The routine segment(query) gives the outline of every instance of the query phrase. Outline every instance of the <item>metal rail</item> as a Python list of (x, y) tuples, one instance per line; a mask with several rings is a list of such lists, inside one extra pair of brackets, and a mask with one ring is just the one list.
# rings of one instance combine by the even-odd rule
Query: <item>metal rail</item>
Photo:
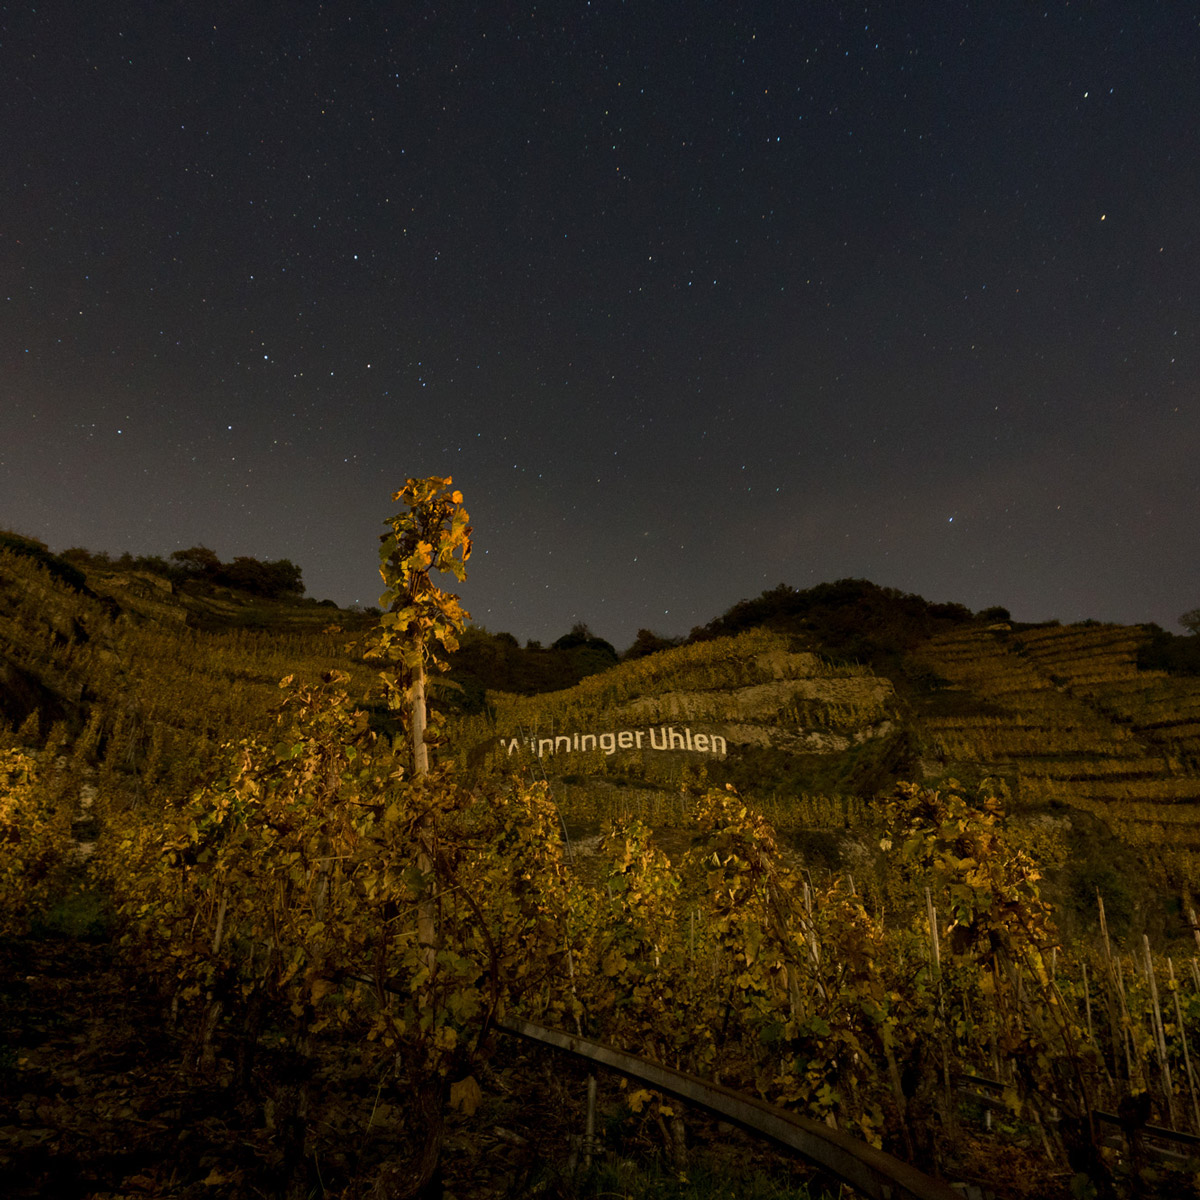
[(782, 1144), (873, 1200), (962, 1200), (961, 1194), (942, 1181), (926, 1175), (914, 1167), (843, 1132), (724, 1087), (582, 1037), (569, 1035), (509, 1015), (494, 1022), (498, 1029), (608, 1067), (680, 1099), (703, 1108), (732, 1123)]

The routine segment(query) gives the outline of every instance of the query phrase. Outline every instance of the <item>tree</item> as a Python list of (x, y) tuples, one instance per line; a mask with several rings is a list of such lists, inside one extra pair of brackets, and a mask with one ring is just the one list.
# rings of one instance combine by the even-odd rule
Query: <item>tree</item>
[(569, 657), (572, 673), (578, 678), (602, 672), (619, 663), (619, 655), (610, 643), (594, 635), (587, 625), (581, 622), (575, 624), (570, 631), (552, 644), (551, 650), (566, 653)]
[(637, 632), (634, 642), (622, 657), (624, 661), (632, 661), (660, 651), (678, 646), (682, 642), (681, 638), (663, 637), (646, 628), (641, 628)]
[(270, 599), (276, 599), (287, 594), (303, 594), (304, 588), (301, 569), (288, 560), (261, 561), (252, 557), (239, 556), (230, 564), (220, 565), (216, 577), (219, 582)]
[(222, 565), (218, 556), (209, 548), (200, 545), (186, 549), (173, 552), (170, 556), (171, 561), (177, 563), (188, 577), (213, 578), (220, 570)]
[(263, 563), (274, 596), (280, 596), (290, 594), (303, 596), (305, 589), (301, 568), (286, 558)]
[(1196, 608), (1181, 615), (1179, 619), (1179, 623), (1192, 634), (1200, 636), (1200, 608)]
[(577, 622), (567, 634), (557, 639), (552, 645), (552, 649), (559, 650), (566, 650), (589, 644), (595, 640), (595, 636), (586, 623)]

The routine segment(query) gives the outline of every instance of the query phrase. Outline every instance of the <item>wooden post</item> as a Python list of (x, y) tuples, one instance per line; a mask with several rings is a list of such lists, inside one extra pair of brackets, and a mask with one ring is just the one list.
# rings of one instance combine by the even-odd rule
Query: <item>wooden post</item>
[(937, 985), (937, 1004), (940, 1026), (940, 1041), (946, 1109), (945, 1117), (948, 1127), (952, 1132), (955, 1126), (954, 1099), (949, 1061), (948, 1040), (943, 998), (940, 963), (940, 949), (936, 910), (933, 904), (930, 890), (927, 886), (925, 891), (931, 948), (931, 957), (933, 977)]
[[(435, 891), (433, 877), (433, 850), (434, 824), (431, 816), (427, 815), (421, 820), (418, 838), (417, 868), (428, 882), (422, 888), (423, 893), (418, 901), (418, 940), (431, 981), (437, 969), (437, 928)], [(414, 774), (417, 779), (426, 778), (429, 772), (428, 748), (425, 741), (427, 722), (426, 683), (423, 640), (418, 639), (419, 656), (413, 679), (410, 716)]]
[(1086, 961), (1082, 965), (1086, 1017), (1089, 1042), (1094, 1043), (1094, 1037), (1089, 984), (1087, 966)]
[(1159, 1051), (1164, 1089), (1170, 1126), (1174, 1128), (1175, 1122), (1173, 1098), (1173, 1088), (1155, 974), (1148, 935), (1143, 934), (1147, 978), (1150, 986), (1155, 1033)]
[(1134, 1078), (1134, 1062), (1137, 1062), (1137, 1073), (1139, 1082), (1149, 1082), (1142, 1080), (1141, 1059), (1133, 1038), (1132, 1023), (1128, 1010), (1124, 986), (1122, 965), (1119, 957), (1116, 961), (1116, 983), (1122, 1017), (1122, 1037), (1127, 1067), (1127, 1077), (1132, 1085)]
[[(1107, 927), (1105, 909), (1101, 893), (1097, 887), (1096, 895), (1105, 956), (1106, 976), (1105, 1000), (1108, 1011), (1110, 1032), (1112, 1047), (1112, 1063), (1114, 1075), (1119, 1076), (1119, 1062), (1124, 1041), (1123, 1027), (1121, 1017), (1113, 1002), (1115, 987), (1115, 980), (1110, 941)], [(1131, 1072), (1127, 1070), (1127, 1078), (1131, 1078)]]
[[(584, 1167), (591, 1167), (595, 1144), (596, 1079), (594, 1073), (589, 1073), (587, 1083), (584, 1146)], [(573, 996), (577, 994), (572, 950), (569, 942), (566, 947), (570, 988)], [(582, 1037), (582, 1025), (577, 1011), (574, 1018), (577, 1034)]]
[(589, 1074), (587, 1080), (587, 1104), (585, 1126), (584, 1159), (585, 1167), (591, 1167), (595, 1144), (595, 1126), (597, 1083), (595, 1074)]
[(1190, 1059), (1186, 1029), (1183, 1020), (1177, 983), (1174, 973), (1172, 958), (1167, 956), (1168, 968), (1179, 1034), (1192, 1104), (1195, 1130), (1200, 1134), (1200, 1103), (1197, 1098), (1197, 1087)]
[(934, 979), (940, 981), (940, 954), (939, 937), (936, 912), (932, 901), (930, 889), (926, 886), (925, 893), (931, 949), (931, 958)]
[(212, 945), (212, 953), (214, 957), (219, 953), (222, 944), (228, 903), (228, 890), (226, 889), (222, 894), (219, 904), (216, 923)]

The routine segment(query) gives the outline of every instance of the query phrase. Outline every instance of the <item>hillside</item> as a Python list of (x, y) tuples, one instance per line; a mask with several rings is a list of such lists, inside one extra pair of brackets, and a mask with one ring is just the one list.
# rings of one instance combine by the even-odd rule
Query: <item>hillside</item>
[[(307, 601), (0, 546), (0, 962), (10, 982), (0, 981), (0, 1165), (29, 1197), (57, 1190), (193, 1195), (401, 1194), (395, 1148), (445, 1148), (448, 1187), (459, 1194), (610, 1194), (614, 1177), (579, 1165), (603, 1146), (605, 1169), (635, 1170), (643, 1195), (704, 1196), (647, 1179), (766, 1170), (770, 1189), (793, 1169), (748, 1145), (737, 1164), (719, 1151), (728, 1134), (654, 1092), (568, 1070), (495, 1038), (508, 1014), (606, 1042), (789, 1109), (932, 1172), (998, 1196), (1148, 1195), (1139, 1122), (1200, 1131), (1200, 1097), (1193, 1079), (1200, 1003), (1191, 914), (1200, 885), (1200, 678), (1142, 666), (1153, 629), (1096, 625), (1030, 627), (850, 581), (747, 601), (677, 646), (646, 633), (626, 661), (582, 625), (547, 650), (475, 629), (438, 700), (448, 708), (440, 755), (454, 769), (419, 779), (365, 650), (373, 617)], [(192, 1146), (175, 1167), (147, 1133), (121, 1154), (124, 1121), (149, 1122)], [(1151, 1169), (1162, 1195), (1190, 1195), (1195, 1169), (1179, 1156)], [(135, 1026), (162, 1016), (152, 1071), (138, 1064)], [(92, 971), (107, 1008), (90, 1007), (74, 971)], [(604, 1135), (576, 1132), (580, 1089)], [(760, 1194), (817, 1196), (824, 1184), (806, 1173), (806, 1184)], [(53, 994), (62, 1016), (47, 1020), (41, 994)]]
[[(451, 740), (462, 747), (462, 761), (490, 771), (532, 771), (549, 779), (569, 821), (588, 834), (612, 812), (669, 813), (678, 809), (679, 787), (730, 783), (765, 807), (796, 846), (833, 870), (861, 856), (864, 828), (853, 828), (831, 841), (828, 829), (845, 827), (847, 811), (873, 827), (871, 798), (885, 794), (898, 779), (1001, 781), (1015, 824), (1042, 842), (1052, 890), (1070, 927), (1095, 924), (1095, 888), (1104, 890), (1120, 931), (1184, 937), (1186, 912), (1200, 886), (1200, 679), (1138, 669), (1138, 650), (1148, 636), (1142, 627), (1090, 625), (1013, 630), (1010, 623), (973, 621), (913, 642), (907, 654), (887, 656), (881, 669), (831, 659), (811, 648), (812, 637), (758, 628), (677, 648), (619, 666), (565, 691), (531, 697), (491, 694), (487, 713), (457, 722)], [(721, 738), (727, 752), (654, 748), (664, 728)], [(639, 747), (567, 744), (562, 735), (644, 730)]]
[(184, 794), (214, 763), (219, 747), (269, 723), (269, 712), (278, 700), (279, 680), (288, 674), (346, 670), (365, 692), (371, 677), (353, 644), (364, 618), (318, 605), (253, 598), (227, 590), (207, 593), (173, 587), (166, 579), (145, 572), (91, 571), (77, 588), (37, 559), (0, 548), (0, 714), (21, 742), (64, 753), (138, 792), (157, 791), (166, 799)]
[[(728, 783), (767, 807), (782, 828), (814, 829), (813, 811), (864, 812), (898, 780), (1003, 780), (1015, 818), (1056, 832), (1050, 869), (1058, 898), (1085, 910), (1097, 885), (1112, 893), (1119, 923), (1168, 932), (1200, 889), (1200, 677), (1139, 668), (1139, 653), (1153, 638), (1146, 628), (1099, 625), (1023, 628), (850, 580), (799, 593), (782, 588), (736, 606), (687, 643), (615, 665), (616, 652), (583, 629), (549, 649), (522, 649), (508, 636), (469, 632), (455, 673), (466, 689), (444, 694), (453, 714), (447, 747), (470, 771), (531, 773), (551, 779), (570, 824), (592, 833), (613, 810), (672, 811), (681, 787)], [(377, 672), (361, 658), (372, 617), (298, 599), (273, 599), (90, 561), (71, 564), (0, 545), (0, 717), (21, 739), (94, 766), (118, 789), (178, 798), (214, 768), (222, 744), (268, 728), (282, 678), (340, 671), (383, 729), (389, 720), (370, 694)], [(824, 830), (808, 842), (823, 864), (835, 868), (862, 841), (856, 832), (840, 851)], [(519, 680), (532, 695), (483, 689), (489, 679)], [(670, 731), (704, 741), (704, 749), (669, 744)], [(583, 750), (563, 746), (562, 735), (593, 735)], [(545, 688), (592, 671), (572, 688)], [(610, 752), (598, 740), (613, 733)]]
[[(1159, 897), (1177, 929), (1200, 883), (1200, 679), (1138, 668), (1138, 652), (1148, 636), (1144, 628), (1089, 624), (1016, 630), (1000, 625), (936, 636), (914, 653), (914, 661), (944, 683), (916, 712), (925, 775), (995, 776), (1005, 779), (1016, 812), (1057, 814), (1078, 835), (1067, 843), (1080, 899), (1104, 884), (1112, 900), (1140, 876)], [(1109, 833), (1126, 849), (1118, 854), (1103, 838)], [(1095, 854), (1096, 843), (1105, 844), (1105, 855)]]

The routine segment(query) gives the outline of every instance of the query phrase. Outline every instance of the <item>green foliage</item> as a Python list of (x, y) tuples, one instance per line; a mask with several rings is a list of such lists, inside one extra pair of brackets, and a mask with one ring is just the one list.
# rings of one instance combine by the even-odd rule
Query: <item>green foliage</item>
[(1070, 873), (1070, 897), (1078, 912), (1095, 913), (1098, 894), (1102, 897), (1106, 908), (1108, 927), (1115, 937), (1124, 937), (1129, 933), (1134, 913), (1134, 901), (1128, 876), (1112, 861), (1098, 861), (1090, 857)]
[(1007, 622), (1011, 620), (1011, 614), (1009, 610), (1002, 606), (992, 606), (980, 611), (977, 615), (980, 620), (991, 622)]
[(938, 631), (971, 621), (971, 614), (962, 604), (933, 604), (917, 595), (881, 587), (862, 579), (845, 579), (799, 591), (783, 583), (754, 600), (742, 600), (708, 625), (692, 631), (691, 641), (729, 635), (761, 625), (807, 634), (819, 647), (840, 658), (869, 661), (881, 654), (894, 654), (908, 650)]
[(216, 582), (269, 599), (275, 599), (289, 595), (303, 595), (304, 587), (301, 569), (287, 559), (272, 561), (262, 561), (249, 557), (235, 557), (231, 563), (222, 565), (216, 576)]
[(210, 548), (200, 545), (172, 552), (168, 559), (155, 555), (136, 555), (126, 552), (114, 558), (106, 553), (74, 548), (64, 552), (63, 558), (69, 561), (72, 570), (143, 572), (162, 577), (177, 585), (186, 584), (207, 590), (219, 587), (233, 588), (253, 596), (269, 599), (302, 596), (305, 589), (301, 569), (288, 559), (267, 561), (245, 556), (236, 557), (229, 563), (223, 563)]
[(217, 554), (207, 547), (197, 545), (187, 549), (175, 551), (170, 555), (171, 562), (177, 565), (185, 578), (205, 578), (215, 582), (222, 568), (222, 564)]
[(30, 922), (31, 932), (38, 937), (47, 935), (82, 940), (105, 941), (112, 935), (113, 915), (107, 896), (89, 887), (73, 886), (51, 901), (45, 910), (34, 914)]
[(677, 637), (665, 637), (643, 627), (637, 631), (634, 642), (622, 657), (622, 661), (631, 661), (681, 645), (684, 639)]
[(910, 736), (903, 730), (884, 737), (867, 739), (837, 754), (801, 754), (785, 749), (766, 746), (747, 746), (724, 761), (715, 761), (707, 766), (709, 778), (716, 784), (730, 783), (740, 792), (757, 796), (809, 792), (831, 795), (873, 795), (888, 791), (899, 779), (911, 776), (914, 763)]
[[(1200, 675), (1200, 635), (1193, 629), (1190, 636), (1175, 635), (1152, 623), (1147, 628), (1147, 637), (1138, 649), (1137, 662), (1142, 670), (1157, 670), (1179, 675)], [(1182, 618), (1181, 623), (1186, 624)]]
[(594, 635), (585, 623), (576, 623), (569, 632), (556, 640), (551, 648), (555, 650), (587, 650), (592, 652), (609, 665), (615, 665), (619, 657), (614, 647), (606, 641)]
[(616, 664), (616, 656), (610, 644), (599, 639), (571, 642), (569, 634), (549, 648), (521, 647), (510, 633), (491, 633), (480, 626), (468, 626), (460, 636), (458, 648), (449, 655), (450, 679), (464, 691), (459, 701), (450, 700), (450, 709), (471, 713), (484, 711), (486, 691), (533, 695), (570, 688), (588, 676), (607, 671)]

